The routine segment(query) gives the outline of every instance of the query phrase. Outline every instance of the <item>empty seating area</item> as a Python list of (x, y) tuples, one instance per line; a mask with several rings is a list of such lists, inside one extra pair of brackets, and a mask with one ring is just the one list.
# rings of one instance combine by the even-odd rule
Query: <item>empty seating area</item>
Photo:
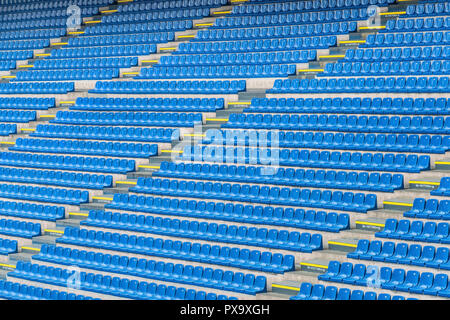
[(298, 167), (323, 168), (354, 170), (381, 171), (404, 172), (418, 173), (422, 171), (430, 170), (430, 155), (421, 155), (398, 153), (384, 153), (331, 151), (326, 151), (303, 149), (281, 149), (255, 148), (206, 146), (186, 146), (183, 150), (181, 160), (186, 161), (200, 161), (223, 162), (227, 161), (231, 163), (264, 164), (268, 163), (272, 154), (279, 155), (279, 165)]
[[(219, 296), (213, 293), (208, 293), (209, 296), (203, 291), (196, 292), (195, 290), (187, 291), (182, 287), (167, 286), (163, 284), (157, 285), (151, 282), (132, 280), (125, 278), (105, 276), (98, 274), (81, 272), (80, 275), (80, 288), (84, 291), (102, 293), (129, 299), (148, 300), (158, 299), (169, 300), (174, 298), (191, 300), (195, 299), (200, 300), (232, 299), (235, 297)], [(45, 265), (32, 264), (28, 262), (24, 263), (19, 260), (16, 270), (10, 273), (10, 278), (23, 279), (35, 282), (45, 283), (53, 285), (58, 285), (63, 287), (67, 286), (67, 280), (71, 274), (69, 270), (61, 268), (46, 267)], [(241, 284), (235, 284), (236, 287), (241, 286)]]
[(82, 247), (105, 248), (109, 250), (114, 249), (115, 251), (137, 253), (150, 256), (170, 258), (189, 261), (193, 261), (226, 266), (230, 266), (253, 270), (261, 270), (276, 273), (283, 273), (294, 269), (294, 256), (277, 253), (273, 254), (267, 251), (262, 252), (258, 250), (241, 249), (238, 247), (233, 247), (214, 245), (212, 246), (206, 243), (173, 241), (169, 239), (156, 238), (140, 236), (139, 237), (133, 236), (130, 237), (126, 234), (114, 233), (83, 229), (66, 228), (64, 232), (64, 236), (58, 239), (56, 243), (74, 245)]
[[(388, 267), (383, 267), (376, 271), (373, 267), (370, 273), (367, 272), (368, 267), (364, 264), (353, 264), (349, 262), (340, 263), (336, 261), (330, 261), (327, 272), (319, 276), (319, 280), (329, 282), (339, 282), (352, 285), (367, 286), (374, 285), (370, 282), (376, 282), (376, 286), (380, 287), (383, 289), (401, 292), (406, 292), (424, 295), (430, 295), (448, 297), (449, 293), (448, 286), (448, 274), (439, 274), (435, 275), (429, 272), (420, 272), (413, 270), (405, 270), (401, 268), (392, 269)], [(379, 272), (379, 278), (374, 279), (370, 276), (375, 272)]]
[(389, 241), (384, 242), (377, 240), (371, 241), (363, 239), (358, 242), (357, 249), (353, 252), (348, 254), (348, 258), (362, 260), (366, 260), (381, 261), (403, 265), (412, 265), (445, 270), (449, 270), (449, 249), (445, 247), (438, 247), (431, 245), (409, 244), (405, 242), (400, 242), (396, 243)]
[(333, 212), (328, 213), (324, 211), (307, 210), (296, 208), (289, 208), (255, 205), (247, 205), (218, 202), (210, 202), (191, 200), (182, 200), (157, 197), (151, 197), (131, 195), (132, 196), (115, 194), (111, 203), (104, 206), (107, 208), (168, 215), (173, 215), (213, 219), (240, 222), (249, 222), (257, 224), (275, 225), (333, 232), (338, 232), (349, 228), (349, 215), (344, 213), (340, 214)]
[[(291, 300), (444, 300), (450, 298), (450, 116), (450, 1), (351, 0), (0, 0), (0, 300)], [(70, 284), (75, 276), (79, 280), (75, 288)], [(79, 9), (79, 22), (71, 15)]]
[(450, 243), (450, 228), (449, 222), (438, 222), (430, 221), (424, 222), (420, 220), (415, 221), (403, 219), (401, 220), (391, 219), (387, 219), (384, 230), (376, 233), (376, 237), (425, 242), (440, 243)]
[[(221, 130), (220, 132), (224, 139), (223, 143), (239, 145), (253, 145), (259, 140), (265, 139), (267, 146), (277, 145), (284, 148), (303, 148), (312, 147), (320, 149), (368, 150), (407, 152), (440, 153), (445, 153), (450, 147), (450, 140), (448, 136), (423, 134), (419, 136), (418, 134), (393, 134), (358, 133), (326, 132), (278, 131), (274, 125), (270, 125), (270, 131), (264, 131), (260, 133), (252, 129)], [(204, 141), (205, 145), (209, 143), (214, 144), (220, 143), (223, 141), (216, 141), (217, 132), (207, 132)], [(301, 124), (303, 130), (307, 129), (314, 130), (315, 128), (312, 124), (309, 128)], [(274, 136), (272, 131), (276, 129), (279, 136)], [(358, 126), (364, 130), (370, 130), (365, 126)], [(231, 123), (226, 127), (236, 125)], [(244, 140), (248, 135), (249, 141)], [(330, 125), (330, 128), (337, 128)]]
[(373, 173), (370, 174), (363, 172), (359, 174), (355, 173), (347, 175), (347, 171), (334, 171), (294, 169), (290, 168), (288, 169), (280, 168), (271, 175), (263, 168), (250, 166), (234, 166), (220, 165), (198, 164), (195, 165), (182, 163), (177, 164), (165, 162), (161, 162), (160, 170), (153, 175), (160, 177), (183, 178), (187, 178), (194, 174), (198, 179), (213, 180), (219, 178), (226, 181), (266, 183), (293, 186), (318, 187), (326, 187), (340, 189), (354, 189), (392, 192), (403, 187), (403, 176), (398, 174), (392, 175), (387, 173), (383, 174)]
[(171, 282), (205, 286), (209, 288), (215, 288), (230, 291), (236, 291), (249, 294), (254, 294), (264, 291), (266, 287), (265, 277), (256, 277), (252, 274), (234, 273), (230, 271), (223, 272), (221, 269), (215, 269), (198, 267), (194, 267), (190, 265), (167, 263), (160, 261), (133, 258), (129, 260), (127, 256), (121, 256), (115, 255), (111, 257), (100, 253), (81, 251), (73, 249), (51, 246), (44, 245), (41, 252), (34, 259), (47, 262), (54, 262), (65, 265), (75, 265), (101, 271), (112, 272), (121, 274)]
[[(290, 297), (290, 300), (405, 300), (405, 297), (398, 295), (393, 296), (389, 294), (385, 293), (378, 294), (372, 291), (352, 290), (345, 288), (339, 288), (335, 286), (325, 286), (320, 284), (316, 284), (306, 283), (307, 282), (301, 284), (299, 293), (297, 295)], [(410, 298), (407, 300), (411, 300), (414, 298)]]

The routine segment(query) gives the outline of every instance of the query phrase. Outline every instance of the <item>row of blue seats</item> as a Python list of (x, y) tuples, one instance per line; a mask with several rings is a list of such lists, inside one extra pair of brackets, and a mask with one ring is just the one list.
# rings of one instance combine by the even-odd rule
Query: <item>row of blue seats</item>
[[(396, 32), (416, 30), (417, 31), (430, 30), (434, 30), (438, 31), (447, 30), (450, 28), (450, 17), (429, 17), (425, 18), (399, 19), (389, 20), (387, 21), (384, 29), (381, 29), (380, 32)], [(450, 6), (446, 7), (450, 10)]]
[(66, 0), (42, 2), (38, 1), (18, 0), (4, 0), (4, 3), (2, 0), (2, 4), (0, 12), (4, 13), (17, 12), (26, 12), (39, 10), (51, 8), (65, 8), (72, 3), (76, 4), (81, 7), (88, 6), (101, 6), (111, 4), (114, 2), (111, 0), (82, 0), (70, 1)]
[(381, 174), (377, 173), (336, 171), (294, 169), (292, 168), (279, 168), (246, 166), (224, 165), (197, 164), (183, 163), (175, 163), (161, 162), (160, 169), (152, 174), (153, 177), (186, 178), (194, 177), (198, 179), (227, 181), (295, 186), (320, 188), (349, 189), (389, 192), (403, 188), (403, 175), (386, 173)]
[(53, 81), (76, 80), (102, 80), (116, 78), (120, 75), (119, 68), (109, 69), (100, 68), (98, 69), (78, 69), (58, 70), (54, 70), (20, 71), (16, 73), (16, 77), (11, 80), (16, 81)]
[(231, 131), (225, 130), (210, 130), (206, 131), (206, 137), (201, 141), (204, 144), (246, 145), (255, 147), (257, 145), (270, 147), (291, 148), (308, 148), (323, 149), (384, 151), (407, 152), (438, 153), (444, 153), (450, 149), (450, 136), (431, 135), (423, 135), (389, 134), (339, 133), (338, 133), (278, 131), (278, 135), (272, 135), (273, 131), (263, 132), (259, 132), (250, 128), (249, 130), (235, 130)]
[(218, 7), (227, 4), (227, 0), (173, 0), (171, 1), (157, 1), (145, 2), (147, 1), (129, 3), (124, 5), (118, 6), (118, 12), (153, 11), (166, 10), (175, 8), (206, 7)]
[(310, 252), (322, 249), (322, 238), (321, 234), (300, 233), (295, 231), (290, 232), (286, 230), (282, 230), (241, 226), (203, 222), (156, 217), (148, 215), (138, 215), (123, 213), (107, 213), (91, 210), (87, 219), (80, 222), (80, 225), (93, 227), (108, 228), (176, 237), (187, 238), (210, 241), (262, 247), (303, 252)]
[(34, 111), (25, 111), (5, 110), (0, 110), (0, 121), (3, 122), (19, 122), (17, 123), (23, 122), (27, 122), (36, 120), (36, 112)]
[(239, 65), (248, 64), (265, 64), (288, 63), (307, 63), (305, 62), (316, 60), (317, 54), (317, 50), (304, 50), (300, 51), (291, 51), (252, 53), (235, 53), (188, 55), (173, 55), (161, 56), (159, 63), (152, 67), (169, 66), (182, 66), (221, 65), (235, 64)]
[(84, 126), (71, 126), (45, 125), (39, 124), (34, 132), (31, 133), (30, 136), (38, 137), (55, 138), (82, 139), (110, 140), (121, 141), (164, 142), (168, 143), (179, 140), (180, 136), (180, 132), (179, 129), (166, 128), (143, 128), (126, 127)]
[(389, 92), (412, 93), (435, 93), (448, 92), (450, 84), (449, 77), (386, 77), (350, 78), (308, 79), (289, 79), (283, 80), (279, 79), (275, 80), (273, 88), (266, 91), (269, 93), (376, 93), (382, 91)]
[[(298, 294), (289, 298), (289, 300), (340, 300), (338, 301), (347, 300), (405, 300), (405, 297), (397, 295), (391, 297), (391, 295), (386, 293), (377, 293), (372, 291), (352, 290), (342, 287), (338, 289), (336, 286), (326, 286), (319, 284), (312, 284), (304, 282), (300, 285), (300, 289)], [(418, 299), (412, 298), (408, 298), (408, 300), (416, 300)]]
[[(106, 82), (98, 81), (95, 86), (96, 87), (88, 92), (93, 93), (103, 93), (130, 94), (170, 93), (187, 94), (235, 94), (246, 89), (246, 81), (244, 80), (203, 81), (191, 80), (185, 81), (110, 81)], [(2, 93), (2, 85), (0, 82), (0, 93)]]
[(0, 136), (8, 136), (11, 134), (16, 134), (17, 132), (17, 125), (15, 124), (2, 124), (4, 123), (0, 124)]
[(439, 60), (450, 59), (450, 46), (427, 46), (425, 47), (419, 46), (407, 47), (383, 48), (370, 48), (348, 49), (345, 54), (344, 61), (354, 62), (355, 61), (366, 61), (373, 62), (377, 60), (384, 61), (390, 61), (394, 60), (396, 61), (403, 60), (407, 61), (416, 60)]
[(65, 7), (69, 3), (74, 3), (80, 6), (98, 6), (104, 5), (111, 4), (113, 0), (78, 0), (74, 1), (62, 0), (57, 2), (55, 1), (51, 1), (43, 3), (39, 1), (15, 0), (2, 0), (2, 12), (20, 12), (33, 10), (40, 9), (52, 8)]
[(40, 49), (46, 47), (50, 45), (50, 41), (47, 39), (37, 39), (39, 40), (35, 40), (13, 41), (0, 41), (0, 50), (24, 50), (28, 49), (29, 50)]
[(407, 32), (379, 34), (369, 34), (366, 39), (365, 43), (360, 45), (360, 47), (386, 47), (409, 46), (417, 46), (440, 45), (445, 45), (450, 43), (450, 32), (445, 32), (440, 31), (436, 32)]
[(15, 146), (9, 147), (9, 150), (16, 151), (41, 152), (46, 153), (59, 153), (74, 154), (97, 155), (109, 156), (126, 157), (147, 158), (158, 154), (158, 144), (152, 144), (108, 142), (69, 140), (32, 139), (22, 138), (17, 138)]
[(15, 237), (26, 238), (30, 238), (41, 235), (41, 225), (38, 223), (27, 222), (8, 219), (0, 219), (0, 234)]
[(94, 57), (100, 57), (123, 56), (148, 55), (156, 52), (156, 44), (131, 44), (133, 45), (117, 46), (113, 45), (109, 46), (77, 47), (64, 49), (57, 49), (51, 51), (51, 58), (71, 58)]
[(283, 273), (295, 269), (294, 260), (294, 255), (285, 255), (278, 253), (264, 252), (235, 247), (231, 248), (226, 246), (222, 246), (188, 242), (174, 241), (170, 239), (165, 239), (139, 236), (83, 229), (73, 228), (68, 227), (64, 231), (64, 235), (56, 240), (57, 243), (68, 244), (84, 247), (88, 247), (160, 257), (222, 265), (233, 267), (276, 273)]
[(5, 32), (5, 31), (28, 30), (40, 30), (50, 28), (63, 28), (66, 24), (67, 18), (53, 18), (51, 19), (30, 20), (18, 21), (0, 22), (0, 31)]
[(16, 83), (0, 83), (0, 94), (65, 94), (74, 91), (74, 82), (33, 82), (29, 83), (25, 82), (18, 82)]
[(436, 116), (416, 116), (412, 117), (408, 116), (375, 116), (339, 115), (313, 114), (299, 115), (295, 114), (291, 115), (287, 114), (243, 114), (231, 113), (226, 123), (222, 124), (222, 128), (270, 129), (298, 130), (299, 129), (316, 131), (319, 127), (320, 130), (360, 132), (429, 133), (445, 134), (450, 132), (450, 117)]
[(16, 68), (16, 64), (15, 61), (9, 60), (10, 61), (6, 60), (7, 61), (0, 61), (0, 71), (6, 71), (11, 69), (15, 69)]
[(259, 3), (237, 6), (232, 7), (232, 15), (243, 15), (266, 14), (282, 12), (299, 11), (303, 12), (305, 11), (332, 10), (340, 8), (344, 8), (365, 7), (371, 5), (383, 6), (395, 2), (392, 0), (351, 0), (353, 1), (345, 0), (316, 0), (312, 1), (292, 1), (279, 3), (257, 4)]
[(87, 191), (74, 190), (70, 189), (52, 188), (42, 187), (26, 185), (0, 184), (0, 197), (13, 199), (17, 199), (33, 201), (44, 202), (67, 204), (80, 205), (81, 203), (85, 203), (89, 201), (89, 192)]
[(408, 292), (414, 294), (423, 294), (446, 297), (450, 297), (450, 289), (447, 289), (448, 281), (448, 276), (445, 274), (434, 274), (430, 272), (421, 272), (413, 270), (393, 269), (386, 267), (367, 266), (363, 264), (354, 264), (347, 262), (342, 263), (335, 261), (330, 261), (327, 272), (318, 276), (319, 280), (325, 281), (340, 282), (347, 284), (362, 286), (373, 286), (388, 290)]
[(210, 42), (181, 42), (177, 50), (172, 53), (172, 55), (183, 54), (205, 54), (210, 53), (214, 54), (223, 53), (248, 53), (259, 52), (282, 51), (289, 51), (303, 49), (317, 49), (321, 48), (326, 49), (337, 44), (337, 40), (336, 36), (325, 36), (323, 37), (288, 38), (278, 39), (254, 40)]
[(12, 1), (5, 3), (1, 6), (0, 11), (3, 14), (25, 13), (36, 12), (44, 12), (48, 9), (54, 9), (61, 8), (66, 9), (71, 3), (76, 4), (81, 7), (94, 7), (106, 5), (114, 3), (110, 0), (95, 0), (90, 2), (74, 1), (50, 1), (46, 2), (32, 1), (27, 1), (19, 0), (17, 1)]
[(55, 98), (38, 98), (32, 97), (34, 98), (16, 97), (0, 97), (0, 109), (13, 109), (46, 110), (50, 108), (55, 107)]
[(53, 169), (77, 171), (102, 172), (107, 173), (119, 173), (124, 174), (130, 172), (135, 171), (135, 160), (130, 159), (94, 158), (87, 157), (71, 156), (45, 155), (33, 153), (28, 153), (0, 152), (0, 164), (5, 165), (21, 167), (27, 167), (49, 169)]
[(214, 25), (210, 28), (239, 28), (271, 25), (275, 26), (280, 25), (289, 25), (318, 23), (335, 22), (361, 20), (366, 20), (369, 16), (366, 8), (359, 9), (345, 9), (327, 10), (315, 12), (286, 13), (266, 15), (238, 16), (234, 16), (219, 18), (215, 20)]
[(442, 177), (438, 188), (430, 192), (431, 195), (442, 196), (450, 196), (450, 177)]
[[(331, 45), (336, 44), (336, 36), (330, 36), (333, 35), (346, 34), (357, 30), (357, 22), (336, 22), (334, 23), (314, 24), (272, 27), (263, 27), (235, 29), (215, 29), (199, 30), (193, 41), (211, 41), (216, 40), (220, 41), (229, 40), (253, 40), (249, 43), (261, 44), (255, 47), (271, 48), (278, 43), (277, 47), (281, 49), (285, 42), (297, 41), (296, 49), (303, 47), (316, 47), (320, 44), (327, 44)], [(189, 43), (184, 45), (180, 44), (180, 51), (185, 47), (189, 47)], [(213, 46), (224, 46), (220, 43), (212, 43)], [(288, 38), (293, 37), (288, 40), (278, 38)], [(196, 43), (191, 43), (190, 46), (195, 46)]]
[(373, 210), (377, 208), (377, 198), (376, 194), (369, 194), (348, 192), (344, 193), (340, 191), (300, 189), (296, 188), (284, 188), (254, 185), (204, 182), (201, 181), (197, 182), (193, 181), (146, 178), (139, 177), (136, 186), (129, 189), (132, 192), (184, 197), (214, 199), (284, 205), (288, 205), (341, 210), (352, 211), (365, 213), (369, 210)]
[(133, 23), (123, 24), (105, 25), (101, 24), (97, 26), (91, 26), (85, 29), (85, 33), (81, 36), (116, 34), (129, 34), (138, 33), (161, 32), (168, 31), (172, 32), (179, 31), (184, 31), (193, 27), (193, 23), (192, 20), (170, 20), (168, 21), (153, 22), (141, 23)]
[(50, 59), (36, 60), (33, 64), (32, 70), (43, 69), (72, 69), (95, 68), (127, 68), (138, 65), (138, 57), (122, 57), (120, 58), (95, 58), (91, 59), (87, 58), (81, 59)]
[(441, 200), (433, 199), (415, 198), (412, 207), (410, 210), (404, 212), (403, 216), (410, 218), (435, 219), (450, 220), (450, 200)]
[(124, 256), (105, 254), (104, 253), (59, 247), (43, 244), (38, 255), (33, 256), (33, 260), (43, 261), (50, 263), (81, 267), (109, 273), (117, 273), (135, 277), (139, 277), (158, 280), (166, 282), (172, 282), (236, 292), (253, 295), (266, 291), (266, 277), (252, 274), (245, 274), (241, 272), (225, 271), (221, 269), (206, 268), (199, 266), (186, 265), (167, 262), (143, 259), (131, 258)]
[(274, 112), (281, 113), (343, 113), (366, 114), (374, 113), (379, 114), (431, 114), (435, 115), (442, 114), (450, 114), (450, 100), (445, 98), (404, 98), (398, 97), (394, 98), (388, 97), (357, 97), (313, 98), (255, 98), (251, 99), (251, 105), (245, 108), (244, 112), (250, 113), (253, 112), (262, 113), (266, 112), (270, 113)]
[[(336, 151), (332, 152), (327, 151), (309, 150), (291, 150), (286, 149), (279, 151), (279, 157), (275, 154), (277, 162), (281, 165), (317, 168), (326, 168), (356, 170), (379, 171), (390, 171), (418, 173), (426, 170), (430, 170), (430, 157), (427, 155), (418, 156), (414, 154), (407, 155), (403, 154), (381, 153), (340, 152)], [(267, 164), (271, 163), (271, 150), (262, 148), (260, 149), (252, 149), (251, 157), (249, 149), (239, 148), (231, 148), (200, 146), (185, 146), (181, 158), (184, 161), (199, 161), (235, 163)]]
[(18, 245), (17, 240), (4, 239), (0, 238), (0, 255), (6, 255), (17, 252)]
[[(186, 98), (182, 97), (170, 98), (166, 97), (166, 98), (111, 98), (77, 97), (75, 105), (69, 107), (70, 110), (112, 111), (192, 111), (203, 112), (214, 111), (224, 108), (224, 98)], [(0, 108), (2, 108), (2, 101), (0, 97)]]
[(16, 60), (24, 60), (33, 58), (33, 51), (29, 50), (24, 50), (20, 51), (0, 51), (0, 60), (10, 60), (14, 62)]
[(408, 245), (408, 243), (400, 242), (397, 243), (389, 241), (384, 242), (377, 240), (370, 241), (365, 239), (360, 239), (354, 252), (348, 253), (347, 257), (354, 259), (380, 261), (391, 263), (402, 264), (441, 269), (446, 270), (450, 270), (450, 265), (449, 261), (450, 249), (446, 247), (422, 246), (418, 244), (414, 244)]
[(137, 79), (181, 79), (192, 78), (196, 79), (205, 78), (250, 78), (285, 77), (296, 74), (296, 64), (286, 65), (287, 64), (280, 65), (276, 64), (272, 65), (268, 64), (250, 65), (238, 65), (234, 64), (225, 66), (221, 65), (217, 66), (190, 66), (178, 67), (166, 66), (146, 68), (142, 68), (139, 75), (134, 78)]
[(65, 218), (65, 208), (61, 206), (60, 207), (54, 206), (31, 203), (24, 202), (4, 201), (0, 201), (0, 215), (7, 216), (29, 219), (33, 219), (50, 221), (54, 221)]
[[(130, 280), (125, 278), (113, 277), (106, 275), (80, 272), (79, 282), (79, 286), (81, 290), (116, 296), (125, 298), (141, 300), (182, 300), (186, 299), (191, 300), (214, 300), (219, 299), (228, 301), (228, 297), (223, 295), (207, 294), (201, 290), (197, 292), (192, 289), (178, 288), (162, 284), (158, 285), (144, 281)], [(29, 262), (18, 261), (16, 269), (8, 274), (9, 277), (44, 283), (56, 286), (67, 287), (71, 281), (70, 278), (73, 274), (72, 270), (43, 265), (33, 264)]]
[[(25, 12), (14, 13), (2, 14), (0, 16), (0, 21), (5, 22), (9, 22), (25, 20), (31, 21), (32, 20), (47, 20), (53, 18), (68, 18), (70, 15), (65, 8), (59, 9), (53, 8), (49, 10), (40, 10)], [(95, 15), (99, 12), (98, 8), (91, 6), (89, 7), (80, 7), (80, 16), (85, 17)]]
[(326, 63), (323, 73), (318, 74), (318, 76), (326, 77), (327, 76), (356, 76), (379, 75), (438, 75), (440, 74), (445, 75), (450, 73), (450, 60), (443, 61), (439, 60), (433, 61), (403, 61), (381, 62), (350, 62)]
[(59, 300), (57, 301), (66, 300), (93, 300), (93, 298), (81, 295), (77, 295), (74, 293), (70, 293), (62, 291), (46, 289), (34, 286), (23, 284), (21, 284), (3, 280), (0, 280), (0, 296), (2, 299), (13, 300)]
[(5, 31), (0, 33), (0, 40), (19, 40), (23, 39), (27, 40), (32, 39), (45, 39), (58, 38), (66, 35), (66, 28), (54, 28), (50, 29), (37, 29), (31, 30), (9, 31)]
[(16, 21), (0, 22), (0, 29), (3, 33), (5, 31), (20, 30), (46, 29), (49, 28), (62, 28), (67, 20), (67, 18), (56, 18), (58, 19), (32, 20)]
[(150, 126), (161, 126), (192, 127), (197, 123), (202, 123), (202, 113), (168, 113), (164, 112), (160, 113), (140, 112), (92, 112), (70, 111), (58, 111), (55, 118), (49, 122), (53, 123), (76, 124), (116, 125), (127, 125)]
[(157, 43), (165, 43), (170, 41), (174, 41), (175, 37), (174, 32), (164, 32), (160, 33), (145, 33), (137, 34), (117, 35), (97, 36), (77, 37), (69, 38), (66, 47), (89, 47), (93, 46), (116, 45), (146, 44)]
[(332, 232), (338, 232), (349, 228), (349, 214), (338, 214), (333, 212), (327, 213), (323, 211), (308, 210), (300, 209), (265, 206), (258, 206), (216, 202), (210, 202), (171, 198), (149, 197), (124, 194), (115, 194), (112, 202), (105, 205), (105, 208), (149, 213), (221, 220), (270, 225), (274, 225)]
[(190, 8), (188, 9), (175, 9), (160, 11), (144, 11), (128, 13), (117, 13), (113, 15), (107, 15), (102, 17), (102, 23), (109, 24), (118, 24), (132, 22), (138, 23), (144, 21), (159, 21), (170, 20), (193, 19), (202, 19), (210, 15), (210, 8)]
[(19, 168), (0, 167), (0, 181), (1, 181), (36, 184), (54, 185), (67, 187), (89, 189), (101, 189), (112, 186), (113, 178), (111, 175), (84, 174), (80, 173), (67, 172), (48, 170), (23, 169)]
[(398, 239), (403, 240), (416, 241), (438, 243), (450, 243), (450, 225), (446, 222), (442, 222), (438, 224), (436, 222), (430, 221), (424, 222), (420, 220), (413, 221), (407, 220), (387, 219), (383, 230), (375, 233), (376, 237)]
[(406, 15), (411, 16), (428, 16), (437, 15), (442, 16), (450, 13), (450, 3), (446, 2), (437, 2), (435, 3), (420, 3), (416, 4), (408, 5), (406, 9)]
[(230, 139), (226, 140), (226, 134), (231, 131), (214, 131), (210, 130), (206, 132), (206, 138), (202, 140), (202, 144), (210, 144), (244, 145), (255, 146), (258, 144), (270, 147), (291, 148), (307, 148), (322, 149), (383, 151), (400, 152), (444, 153), (450, 149), (450, 136), (422, 135), (389, 134), (340, 133), (307, 132), (279, 131), (277, 137), (271, 135), (272, 131), (260, 133), (251, 129), (232, 132), (236, 140)]

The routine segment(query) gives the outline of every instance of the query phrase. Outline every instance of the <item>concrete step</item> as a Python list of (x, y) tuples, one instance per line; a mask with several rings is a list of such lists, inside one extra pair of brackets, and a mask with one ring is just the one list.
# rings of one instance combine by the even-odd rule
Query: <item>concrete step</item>
[(292, 296), (291, 295), (272, 292), (268, 292), (266, 293), (257, 294), (256, 296), (256, 300), (290, 300), (288, 299)]
[(417, 189), (422, 190), (426, 192), (429, 192), (438, 188), (440, 184), (440, 178), (434, 177), (429, 177), (425, 176), (422, 178), (409, 180), (409, 188), (412, 189)]
[(149, 159), (149, 164), (152, 165), (159, 165), (161, 162), (166, 161), (171, 161), (171, 156), (169, 155), (159, 155), (161, 156), (151, 157)]
[(230, 108), (219, 110), (216, 111), (216, 117), (221, 118), (228, 118), (230, 114), (237, 114), (242, 113), (244, 108), (240, 107), (242, 108), (232, 107), (234, 108)]
[(57, 222), (61, 222), (71, 220), (76, 220), (81, 221), (86, 219), (88, 215), (87, 213), (83, 212), (82, 213), (80, 209), (80, 212), (69, 212), (69, 217), (68, 219), (64, 219)]
[[(33, 237), (33, 239), (32, 243), (35, 245), (50, 244), (55, 244), (58, 237), (56, 236), (46, 235), (42, 235), (44, 236)], [(61, 234), (60, 236), (62, 236)]]
[(247, 90), (243, 92), (239, 92), (238, 96), (238, 100), (241, 101), (250, 101), (253, 97), (262, 98), (266, 97), (266, 90), (256, 89), (247, 89)]
[[(129, 178), (125, 180), (121, 180), (115, 181), (115, 184), (116, 188), (121, 188), (128, 189), (128, 188), (136, 186), (137, 182), (137, 179), (131, 178)], [(108, 189), (110, 189), (109, 187)]]
[(282, 295), (289, 297), (297, 295), (300, 289), (300, 287), (301, 283), (294, 281), (289, 281), (288, 280), (284, 281), (276, 282), (272, 283), (271, 290), (270, 292), (275, 294)]
[(435, 161), (435, 168), (436, 170), (440, 170), (445, 172), (446, 171), (450, 172), (450, 158), (447, 158), (443, 159)]
[(389, 210), (395, 210), (403, 212), (410, 210), (413, 205), (413, 202), (414, 198), (408, 197), (397, 197), (389, 199), (383, 201), (383, 208)]
[(343, 238), (339, 238), (333, 239), (328, 241), (328, 249), (331, 250), (343, 252), (348, 253), (348, 252), (352, 252), (356, 249), (359, 239), (351, 238), (345, 238), (341, 237)]
[(328, 267), (329, 259), (317, 258), (300, 262), (299, 267), (300, 265), (300, 271), (311, 272), (320, 273), (324, 273), (327, 271)]
[[(7, 264), (13, 265), (15, 266), (18, 260), (19, 261), (26, 261), (30, 262), (31, 261), (31, 257), (37, 253), (38, 252), (33, 253), (19, 252), (21, 253), (16, 253), (8, 255), (9, 262)], [(12, 267), (11, 269), (13, 269)]]
[[(106, 188), (103, 190), (105, 197), (110, 198), (112, 198), (112, 194), (113, 195), (117, 193), (127, 193), (129, 192), (128, 188), (122, 187), (117, 187), (115, 188)], [(110, 202), (109, 200), (108, 203)]]
[(82, 221), (82, 219), (68, 218), (70, 219), (65, 219), (57, 221), (56, 226), (61, 228), (70, 227), (79, 227), (80, 225), (80, 221)]
[(366, 231), (378, 232), (383, 230), (385, 225), (385, 219), (375, 218), (367, 217), (369, 218), (363, 219), (359, 219), (355, 221), (356, 225), (356, 229), (358, 229)]
[(128, 174), (127, 177), (132, 178), (137, 178), (142, 177), (146, 178), (148, 177), (152, 177), (153, 172), (157, 170), (158, 169), (148, 169), (150, 170), (144, 169), (139, 169), (138, 171), (134, 172)]
[(22, 253), (26, 253), (34, 255), (35, 254), (39, 253), (40, 251), (41, 244), (34, 244), (33, 242), (33, 244), (25, 246), (20, 247), (20, 252)]
[(108, 202), (100, 203), (101, 202), (94, 203), (90, 202), (92, 203), (82, 204), (80, 205), (80, 209), (89, 211), (90, 210), (103, 210), (104, 208), (104, 204)]

